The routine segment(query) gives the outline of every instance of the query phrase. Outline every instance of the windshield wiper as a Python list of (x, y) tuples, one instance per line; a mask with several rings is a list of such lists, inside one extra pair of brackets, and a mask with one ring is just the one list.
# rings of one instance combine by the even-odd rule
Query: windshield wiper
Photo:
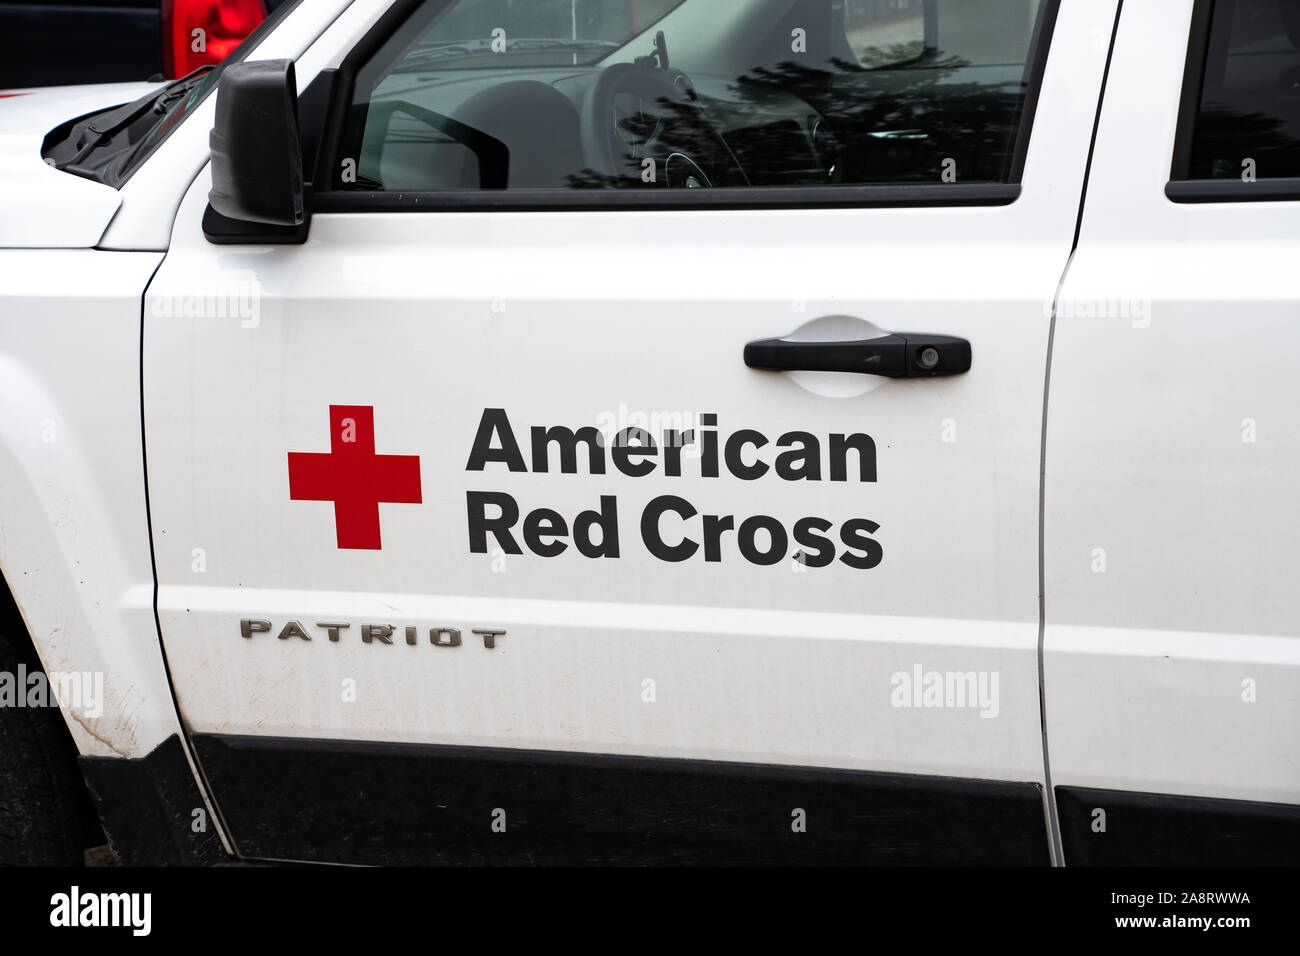
[[(411, 51), (394, 72), (411, 72), (419, 70), (427, 63), (456, 57), (488, 53), (499, 55), (493, 49), (494, 40), (485, 38), (465, 41), (448, 41), (422, 46)], [(505, 53), (534, 52), (564, 52), (587, 53), (608, 52), (621, 48), (617, 42), (601, 40), (578, 40), (562, 38), (513, 38), (506, 41)]]
[(620, 45), (613, 41), (534, 38), (526, 38), (508, 41), (507, 51), (522, 50), (594, 51), (618, 49)]
[(199, 80), (215, 69), (215, 64), (208, 64), (198, 68), (164, 88), (161, 94), (157, 96), (153, 103), (153, 111), (160, 115), (166, 112), (170, 105), (190, 92)]

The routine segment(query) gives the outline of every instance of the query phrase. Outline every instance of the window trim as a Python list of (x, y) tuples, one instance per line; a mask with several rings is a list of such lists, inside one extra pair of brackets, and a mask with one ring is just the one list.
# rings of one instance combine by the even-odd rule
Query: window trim
[(1169, 182), (1165, 188), (1165, 196), (1176, 204), (1191, 204), (1239, 202), (1279, 202), (1300, 200), (1300, 178), (1277, 178), (1245, 182), (1235, 179), (1182, 180)]
[[(373, 191), (316, 189), (311, 202), (311, 213), (410, 212), (509, 212), (724, 210), (1006, 206), (1018, 200), (1044, 76), (1057, 22), (1060, 0), (1041, 0), (1036, 27), (1036, 42), (1025, 64), (1026, 89), (1006, 183), (914, 183), (838, 186), (748, 187), (702, 190), (497, 190)], [(426, 0), (397, 0), (342, 60), (313, 179), (318, 186), (332, 181), (334, 163), (346, 130), (358, 72)]]
[(1210, 55), (1210, 38), (1216, 0), (1194, 0), (1169, 179), (1164, 190), (1167, 199), (1178, 204), (1226, 203), (1233, 202), (1272, 202), (1300, 200), (1300, 178), (1274, 178), (1245, 182), (1238, 179), (1189, 179), (1196, 120), (1199, 115), (1206, 68)]
[(357, 212), (517, 212), (530, 211), (571, 212), (687, 210), (753, 210), (787, 208), (873, 208), (997, 206), (1012, 204), (1022, 192), (1020, 183), (927, 183), (861, 186), (743, 187), (703, 190), (542, 190), (534, 189), (418, 191), (330, 191), (314, 194), (314, 213)]

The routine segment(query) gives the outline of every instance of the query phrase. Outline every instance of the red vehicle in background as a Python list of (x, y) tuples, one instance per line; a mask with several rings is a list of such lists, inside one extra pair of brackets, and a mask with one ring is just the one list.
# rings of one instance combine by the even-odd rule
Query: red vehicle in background
[(202, 66), (219, 62), (285, 0), (8, 0), (0, 0), (0, 89), (178, 78)]

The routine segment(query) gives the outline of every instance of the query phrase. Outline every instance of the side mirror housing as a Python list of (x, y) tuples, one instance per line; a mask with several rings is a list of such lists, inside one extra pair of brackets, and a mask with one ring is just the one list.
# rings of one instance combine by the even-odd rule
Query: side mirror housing
[(217, 92), (215, 124), (210, 136), (212, 188), (208, 196), (212, 209), (222, 217), (242, 222), (284, 227), (301, 227), (305, 219), (303, 163), (298, 114), (296, 76), (293, 60), (282, 59), (233, 64), (222, 73)]

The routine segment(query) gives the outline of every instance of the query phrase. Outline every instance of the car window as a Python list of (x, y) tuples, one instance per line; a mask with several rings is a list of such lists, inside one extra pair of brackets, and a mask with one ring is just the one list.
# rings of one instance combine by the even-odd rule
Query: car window
[(1173, 179), (1253, 181), (1300, 177), (1300, 3), (1295, 0), (1216, 0), (1208, 17), (1208, 34), (1202, 41), (1204, 51), (1189, 51), (1189, 71), (1201, 70), (1200, 84), (1184, 91), (1181, 165), (1177, 161)]
[(801, 187), (1015, 182), (1040, 45), (1046, 46), (1049, 2), (1027, 0), (731, 0), (541, 0), (527, 5), (500, 0), (428, 0), (356, 67), (349, 117), (336, 160), (333, 190), (373, 191), (573, 190), (762, 187)]

